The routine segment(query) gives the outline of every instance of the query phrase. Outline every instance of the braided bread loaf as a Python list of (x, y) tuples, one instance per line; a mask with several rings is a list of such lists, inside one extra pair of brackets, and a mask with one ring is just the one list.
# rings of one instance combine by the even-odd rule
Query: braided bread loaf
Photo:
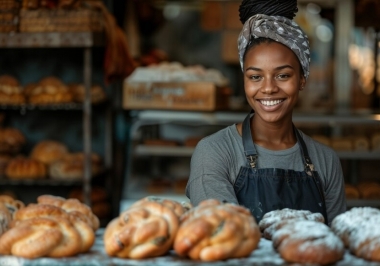
[(167, 253), (172, 246), (175, 236), (179, 227), (179, 217), (176, 213), (173, 207), (178, 205), (168, 200), (159, 200), (148, 197), (137, 202), (110, 222), (105, 229), (104, 238), (104, 242), (105, 250), (108, 255), (124, 258), (140, 259), (159, 256)]
[(62, 257), (73, 256), (80, 253), (87, 252), (92, 246), (95, 240), (95, 234), (91, 227), (76, 216), (67, 212), (60, 208), (52, 205), (36, 204), (31, 204), (26, 207), (17, 211), (12, 222), (11, 228), (0, 237), (0, 254), (9, 255), (9, 254), (26, 258), (51, 257)]
[(289, 220), (293, 219), (302, 220), (309, 220), (324, 223), (324, 218), (322, 214), (318, 213), (313, 213), (307, 210), (298, 210), (286, 208), (279, 210), (274, 210), (265, 214), (259, 224), (260, 229), (262, 233), (265, 238), (271, 240), (274, 232), (280, 227), (283, 222)]
[(59, 207), (75, 216), (88, 224), (95, 232), (99, 228), (100, 224), (98, 217), (94, 215), (90, 207), (82, 203), (78, 200), (73, 198), (67, 199), (58, 196), (46, 195), (42, 195), (37, 198), (37, 202), (41, 204), (46, 204), (55, 206)]
[(335, 217), (331, 224), (331, 228), (342, 240), (346, 247), (356, 256), (367, 260), (376, 261), (380, 261), (380, 210), (372, 207), (356, 207)]
[(284, 222), (278, 230), (274, 232), (272, 239), (274, 248), (278, 251), (282, 258), (288, 262), (296, 263), (309, 264), (325, 265), (334, 263), (342, 259), (345, 251), (342, 241), (332, 232), (328, 226), (323, 223), (314, 221), (292, 219)]
[(260, 238), (260, 233), (259, 228), (249, 210), (241, 206), (230, 204), (225, 204), (213, 199), (202, 201), (197, 207), (196, 207), (184, 214), (181, 218), (181, 224), (174, 242), (174, 250), (181, 256), (187, 256), (195, 260), (209, 261), (224, 260), (224, 259), (246, 257), (257, 248)]

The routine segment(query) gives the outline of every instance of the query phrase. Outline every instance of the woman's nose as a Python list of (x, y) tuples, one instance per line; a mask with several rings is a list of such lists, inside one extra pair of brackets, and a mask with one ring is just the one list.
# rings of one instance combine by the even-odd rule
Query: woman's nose
[(262, 89), (262, 93), (270, 94), (277, 91), (278, 89), (276, 84), (274, 80), (270, 79), (266, 79), (263, 85)]

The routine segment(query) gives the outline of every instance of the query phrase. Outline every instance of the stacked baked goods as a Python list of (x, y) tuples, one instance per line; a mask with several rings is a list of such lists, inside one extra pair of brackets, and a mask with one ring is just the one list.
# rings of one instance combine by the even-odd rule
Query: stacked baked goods
[(380, 222), (380, 209), (369, 207), (355, 207), (335, 217), (331, 224), (331, 228), (335, 233), (335, 234), (341, 238), (345, 246), (349, 249), (351, 253), (358, 257), (371, 261), (380, 261), (380, 230), (379, 226)]
[[(90, 197), (91, 201), (91, 209), (94, 214), (100, 219), (105, 219), (109, 217), (111, 213), (111, 206), (108, 193), (107, 192), (104, 188), (93, 186), (91, 189), (91, 193)], [(84, 202), (83, 194), (83, 190), (79, 188), (75, 188), (70, 192), (68, 197), (77, 199), (81, 202)]]
[(49, 104), (66, 103), (73, 102), (73, 95), (69, 90), (68, 86), (63, 83), (59, 78), (53, 76), (49, 76), (42, 79), (36, 84), (29, 84), (25, 88), (24, 92), (26, 96), (29, 103), (41, 105)]
[(265, 238), (272, 240), (273, 246), (285, 261), (295, 263), (325, 265), (334, 263), (342, 259), (345, 251), (343, 243), (328, 226), (324, 224), (324, 217), (319, 213), (312, 213), (306, 210), (296, 210), (285, 208), (286, 209), (272, 211), (265, 214), (259, 224), (261, 230)]
[(62, 198), (48, 195), (43, 195), (38, 198), (38, 203), (29, 204), (28, 206), (15, 212), (10, 228), (0, 238), (0, 254), (5, 255), (12, 255), (30, 259), (42, 257), (53, 257), (58, 258), (72, 256), (86, 252), (91, 248), (95, 240), (95, 235), (96, 225), (94, 222), (93, 215), (88, 207), (75, 200)]
[(176, 201), (151, 197), (146, 197), (136, 202), (125, 211), (111, 221), (106, 227), (104, 235), (104, 246), (106, 253), (110, 256), (114, 256), (123, 258), (140, 259), (160, 256), (167, 253), (171, 249), (179, 227), (179, 217), (187, 211), (188, 206), (184, 206)]
[(0, 78), (0, 104), (9, 105), (17, 105), (24, 104), (26, 101), (25, 97), (23, 93), (23, 88), (19, 82), (16, 78), (10, 75), (1, 75)]
[(256, 249), (260, 240), (260, 230), (254, 218), (248, 209), (238, 205), (225, 203), (212, 199), (204, 201), (181, 216), (179, 229), (174, 241), (174, 249), (178, 255), (188, 257), (194, 260), (209, 261), (225, 260), (225, 259), (246, 257), (250, 255), (252, 251)]

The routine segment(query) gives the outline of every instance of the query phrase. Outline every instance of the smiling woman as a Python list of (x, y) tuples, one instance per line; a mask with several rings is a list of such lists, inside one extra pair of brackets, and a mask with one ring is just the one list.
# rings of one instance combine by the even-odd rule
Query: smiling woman
[(287, 208), (298, 210), (306, 210), (323, 215), (326, 224), (330, 223), (336, 216), (346, 210), (344, 191), (344, 180), (339, 158), (332, 149), (314, 140), (293, 126), (292, 116), (294, 108), (299, 98), (299, 93), (304, 89), (309, 73), (310, 52), (308, 38), (299, 26), (292, 20), (298, 10), (296, 0), (275, 1), (243, 0), (239, 8), (241, 21), (243, 25), (238, 41), (238, 48), (241, 68), (243, 73), (245, 95), (252, 110), (242, 123), (233, 124), (201, 140), (196, 147), (191, 160), (191, 170), (186, 192), (192, 204), (196, 205), (203, 200), (213, 198), (223, 201), (237, 203), (248, 208), (259, 223), (264, 214), (274, 210)]

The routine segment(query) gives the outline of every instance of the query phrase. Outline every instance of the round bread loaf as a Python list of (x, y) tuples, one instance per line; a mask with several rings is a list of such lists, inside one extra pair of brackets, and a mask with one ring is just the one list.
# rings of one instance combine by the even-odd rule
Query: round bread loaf
[(68, 149), (66, 145), (58, 141), (48, 140), (45, 140), (41, 141), (35, 145), (31, 152), (31, 158), (33, 158), (42, 162), (48, 165), (49, 164), (60, 159), (65, 155), (68, 154)]
[(324, 218), (322, 214), (318, 213), (313, 213), (307, 210), (296, 210), (287, 208), (283, 208), (285, 209), (271, 211), (265, 214), (259, 224), (260, 229), (266, 239), (271, 239), (274, 232), (280, 227), (282, 222), (285, 221), (294, 219), (301, 220), (309, 220), (324, 223)]
[(8, 164), (6, 170), (6, 174), (7, 178), (12, 179), (42, 179), (46, 178), (47, 172), (47, 170), (45, 164), (41, 162), (31, 158), (20, 157), (16, 157), (11, 160)]
[(346, 199), (359, 199), (360, 197), (360, 193), (357, 187), (353, 185), (349, 184), (345, 184), (345, 193)]
[(143, 200), (126, 210), (108, 224), (105, 230), (104, 237), (104, 245), (106, 253), (110, 256), (115, 256), (123, 258), (140, 259), (160, 256), (168, 252), (171, 248), (179, 226), (179, 218), (171, 206), (158, 201)]
[(226, 260), (224, 259), (247, 257), (257, 248), (260, 238), (260, 231), (256, 222), (249, 210), (241, 206), (232, 204), (224, 204), (214, 199), (210, 199), (200, 203), (198, 206), (191, 209), (181, 217), (181, 222), (180, 227), (174, 241), (174, 249), (178, 255), (189, 257), (194, 260), (209, 261)]
[(344, 246), (340, 238), (333, 233), (328, 226), (323, 223), (314, 221), (292, 219), (294, 220), (287, 220), (273, 235), (272, 239), (274, 248), (278, 251), (282, 258), (288, 262), (295, 263), (323, 265), (326, 265), (334, 263), (342, 259), (345, 251)]
[[(106, 95), (104, 90), (101, 86), (97, 85), (92, 85), (90, 91), (91, 99), (91, 103), (96, 104), (102, 102), (106, 99)], [(83, 102), (85, 98), (85, 88), (83, 84), (70, 84), (68, 87), (73, 96), (74, 101), (79, 102)]]

